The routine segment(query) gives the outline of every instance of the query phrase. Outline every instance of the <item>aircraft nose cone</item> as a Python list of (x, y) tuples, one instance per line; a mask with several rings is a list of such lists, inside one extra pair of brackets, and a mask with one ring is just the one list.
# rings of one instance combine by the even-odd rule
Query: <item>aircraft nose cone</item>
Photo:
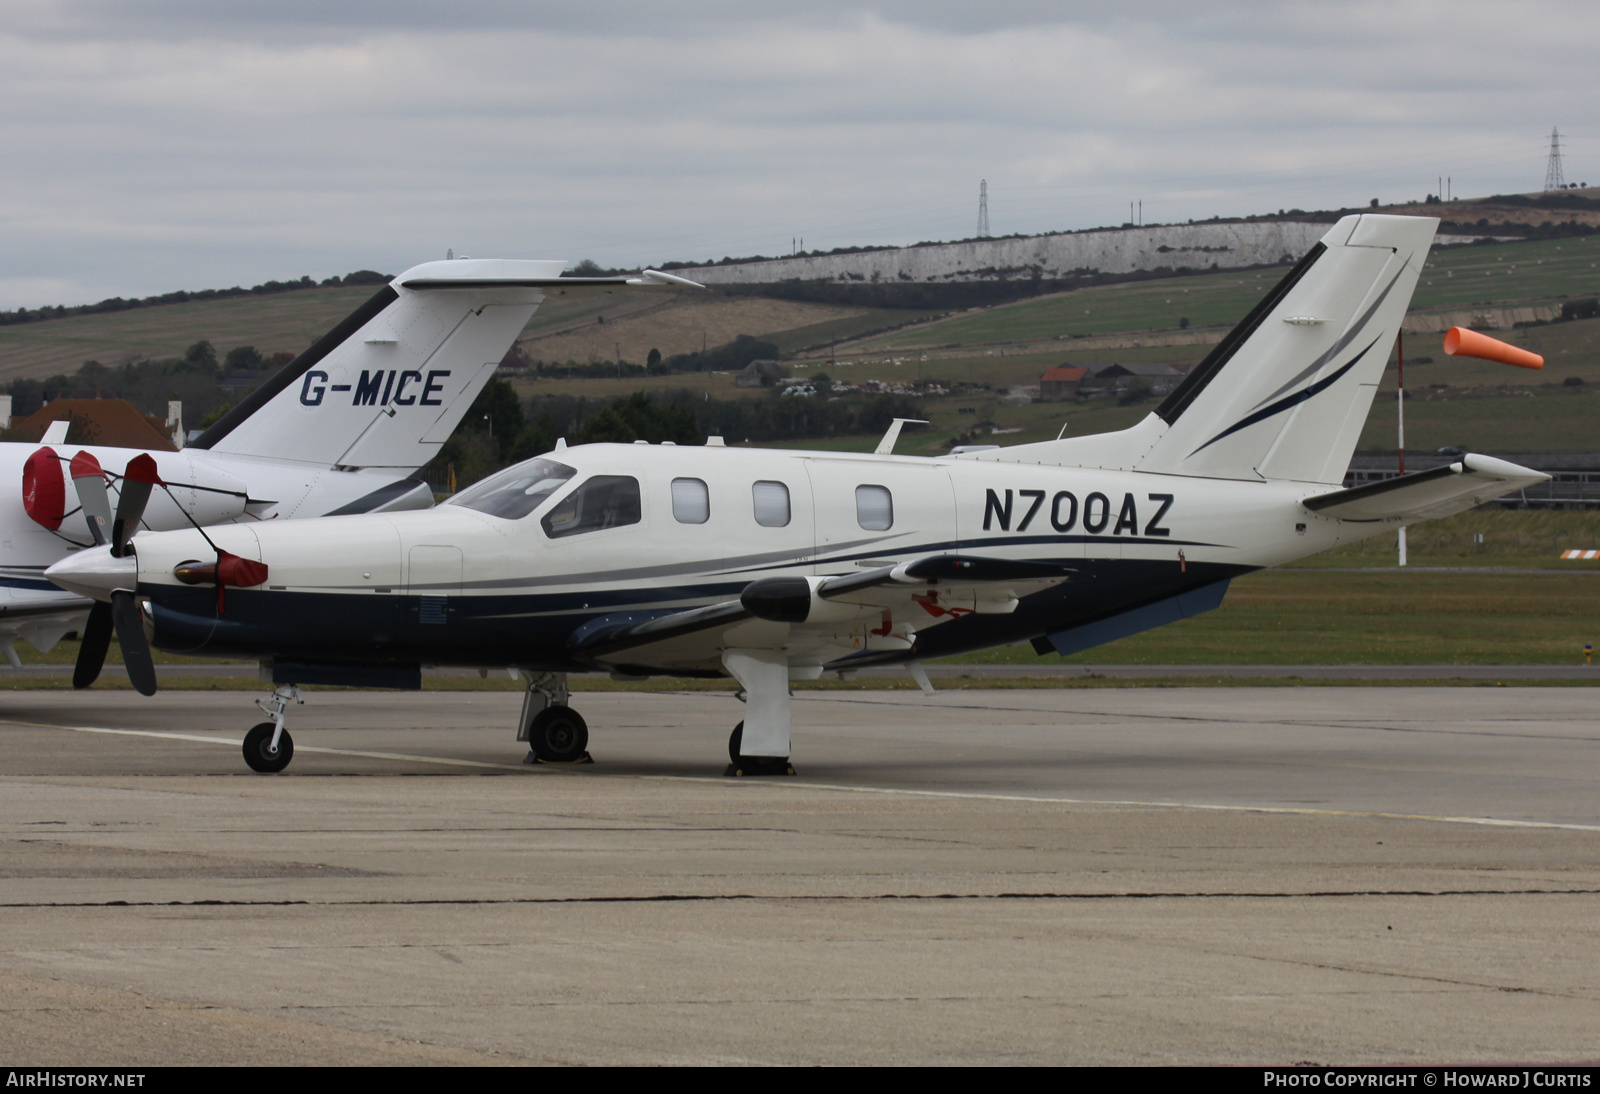
[(120, 558), (113, 557), (108, 546), (84, 549), (56, 563), (45, 570), (44, 576), (66, 590), (101, 601), (110, 602), (112, 592), (120, 590), (134, 591), (137, 582), (138, 565), (136, 556), (130, 555)]

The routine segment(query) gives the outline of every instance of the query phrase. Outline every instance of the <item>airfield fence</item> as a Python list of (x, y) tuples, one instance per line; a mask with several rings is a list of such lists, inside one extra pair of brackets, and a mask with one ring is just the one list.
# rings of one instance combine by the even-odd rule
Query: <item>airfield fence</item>
[[(1495, 454), (1500, 458), (1549, 474), (1550, 481), (1502, 497), (1489, 505), (1513, 509), (1536, 508), (1574, 509), (1600, 508), (1600, 454)], [(1386, 480), (1398, 475), (1396, 452), (1381, 453), (1358, 453), (1352, 460), (1344, 480), (1345, 486), (1350, 487)], [(1406, 453), (1407, 473), (1426, 470), (1453, 462), (1460, 456), (1453, 453)]]

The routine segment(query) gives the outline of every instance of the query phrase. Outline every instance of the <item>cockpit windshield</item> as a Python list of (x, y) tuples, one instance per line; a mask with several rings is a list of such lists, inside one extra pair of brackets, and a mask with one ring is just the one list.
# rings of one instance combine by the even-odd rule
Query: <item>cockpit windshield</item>
[(541, 457), (509, 468), (479, 482), (451, 498), (448, 504), (461, 506), (506, 519), (518, 519), (532, 512), (558, 488), (576, 474), (575, 468)]

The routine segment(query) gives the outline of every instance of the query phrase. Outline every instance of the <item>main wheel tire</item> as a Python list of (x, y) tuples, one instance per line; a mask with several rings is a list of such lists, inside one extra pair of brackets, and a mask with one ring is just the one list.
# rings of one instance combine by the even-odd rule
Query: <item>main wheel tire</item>
[(279, 773), (288, 766), (293, 756), (293, 741), (287, 729), (280, 735), (277, 753), (269, 751), (276, 724), (266, 721), (253, 727), (247, 734), (243, 743), (243, 755), (246, 763), (253, 770), (260, 773)]
[(731, 775), (792, 775), (796, 772), (789, 763), (788, 757), (749, 757), (741, 754), (742, 738), (744, 722), (740, 721), (730, 735), (728, 746), (729, 750), (730, 765), (724, 774)]
[(588, 733), (586, 722), (579, 714), (567, 706), (553, 704), (537, 714), (530, 724), (529, 737), (530, 748), (539, 760), (545, 762), (578, 762), (586, 756)]

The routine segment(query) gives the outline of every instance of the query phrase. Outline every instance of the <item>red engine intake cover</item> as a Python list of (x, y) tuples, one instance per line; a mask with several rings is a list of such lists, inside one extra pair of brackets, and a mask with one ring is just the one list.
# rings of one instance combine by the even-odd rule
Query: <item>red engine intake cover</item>
[(52, 448), (46, 446), (31, 454), (24, 463), (22, 490), (24, 508), (30, 518), (52, 532), (60, 528), (65, 510), (65, 480), (61, 461)]

